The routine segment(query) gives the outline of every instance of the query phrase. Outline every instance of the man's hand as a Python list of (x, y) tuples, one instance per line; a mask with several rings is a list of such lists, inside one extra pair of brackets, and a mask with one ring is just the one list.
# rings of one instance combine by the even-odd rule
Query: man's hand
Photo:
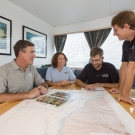
[(112, 90), (111, 88), (109, 92), (113, 94), (119, 94), (121, 91), (120, 90), (116, 88), (112, 88)]
[(86, 85), (85, 88), (87, 90), (94, 90), (95, 88), (95, 86), (93, 85)]
[(47, 93), (47, 88), (45, 88), (45, 87), (40, 85), (40, 86), (37, 87), (38, 90), (40, 90), (40, 95), (43, 95)]
[(36, 88), (32, 89), (32, 90), (28, 92), (28, 98), (32, 99), (33, 98), (38, 97), (40, 94), (40, 90), (37, 88)]
[(132, 105), (135, 105), (135, 100), (131, 99), (129, 96), (125, 96), (121, 95), (122, 96), (119, 96), (117, 100), (118, 102), (123, 101)]

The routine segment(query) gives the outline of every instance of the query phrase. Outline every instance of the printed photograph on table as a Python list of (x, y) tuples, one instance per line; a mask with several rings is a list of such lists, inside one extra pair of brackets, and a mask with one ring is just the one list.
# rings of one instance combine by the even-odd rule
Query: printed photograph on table
[(50, 95), (53, 96), (54, 96), (62, 98), (70, 98), (71, 96), (72, 95), (67, 93), (61, 92), (57, 92)]
[(42, 105), (44, 105), (54, 107), (59, 107), (66, 103), (70, 102), (71, 101), (72, 101), (80, 96), (79, 94), (71, 94), (63, 92), (55, 92), (53, 93), (52, 93), (45, 95), (39, 97), (34, 99), (34, 102), (39, 103)]
[(62, 98), (69, 100), (73, 100), (80, 96), (79, 94), (71, 94), (63, 92), (56, 92), (52, 94), (49, 95), (52, 96)]
[(43, 33), (37, 31), (28, 27), (24, 26), (23, 27), (23, 32), (22, 36), (23, 35), (22, 39), (25, 40), (27, 40), (31, 42), (35, 45), (35, 50), (36, 58), (46, 58), (47, 56), (47, 35)]
[(68, 101), (68, 100), (55, 97), (47, 96), (44, 96), (37, 98), (36, 101), (41, 103), (42, 104), (50, 105), (56, 107), (58, 107), (62, 105), (63, 104)]
[(11, 55), (11, 40), (12, 26), (12, 21), (4, 17), (0, 16), (0, 55)]

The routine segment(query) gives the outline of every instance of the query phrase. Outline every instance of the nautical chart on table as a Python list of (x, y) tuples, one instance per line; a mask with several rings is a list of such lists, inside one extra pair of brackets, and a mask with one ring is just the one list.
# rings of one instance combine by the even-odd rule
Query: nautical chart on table
[[(25, 100), (2, 115), (0, 117), (0, 134), (3, 135), (79, 135), (131, 135), (135, 135), (135, 121), (106, 91), (92, 91), (80, 90), (82, 91), (75, 90), (71, 90), (66, 93), (75, 94), (79, 94), (80, 96), (74, 100), (65, 104), (59, 108), (54, 108), (37, 104), (36, 104), (31, 100)], [(59, 92), (59, 90), (49, 90), (49, 93)]]

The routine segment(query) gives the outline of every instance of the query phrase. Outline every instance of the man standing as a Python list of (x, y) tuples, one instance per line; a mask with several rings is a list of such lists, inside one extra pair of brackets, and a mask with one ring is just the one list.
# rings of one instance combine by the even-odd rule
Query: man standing
[[(0, 103), (7, 102), (12, 102), (18, 100), (29, 99), (37, 97), (42, 94), (45, 94), (47, 91), (47, 85), (36, 70), (32, 64), (35, 57), (36, 57), (34, 48), (34, 44), (28, 41), (20, 40), (14, 45), (14, 50), (16, 58), (11, 62), (0, 67)], [(33, 88), (34, 83), (37, 87), (35, 88)]]
[(118, 88), (119, 89), (114, 88), (109, 91), (112, 93), (120, 93), (122, 94), (118, 97), (118, 101), (123, 101), (129, 103), (133, 105), (135, 105), (135, 101), (129, 97), (129, 93), (132, 87), (133, 82), (135, 73), (135, 13), (132, 11), (125, 11), (121, 12), (113, 18), (111, 24), (114, 30), (114, 36), (116, 36), (120, 39), (118, 40), (125, 40), (123, 44), (122, 50), (122, 64), (120, 68), (120, 82)]
[[(96, 86), (106, 87), (113, 88), (111, 87), (116, 87), (118, 86), (119, 78), (118, 72), (114, 66), (115, 65), (113, 65), (109, 63), (103, 62), (104, 57), (103, 56), (103, 51), (102, 49), (98, 47), (94, 47), (91, 51), (90, 53), (90, 57), (91, 63), (87, 64), (79, 76), (77, 77), (76, 84), (77, 85), (86, 89), (87, 90), (94, 90)], [(84, 83), (87, 81), (88, 81), (88, 84)]]

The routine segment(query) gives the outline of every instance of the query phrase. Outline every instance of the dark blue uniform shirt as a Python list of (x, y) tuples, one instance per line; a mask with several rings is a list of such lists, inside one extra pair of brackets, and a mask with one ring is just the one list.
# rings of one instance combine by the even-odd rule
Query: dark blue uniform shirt
[(82, 81), (83, 82), (88, 81), (89, 84), (102, 83), (118, 83), (119, 81), (119, 74), (117, 70), (114, 66), (115, 65), (113, 65), (109, 63), (104, 62), (103, 61), (102, 66), (100, 70), (96, 70), (91, 63), (87, 64), (81, 73), (77, 78), (78, 79)]
[(122, 54), (123, 52), (122, 57), (122, 62), (127, 62), (131, 61), (135, 62), (135, 36), (134, 38), (131, 42), (126, 40), (124, 41), (122, 51), (123, 51)]

